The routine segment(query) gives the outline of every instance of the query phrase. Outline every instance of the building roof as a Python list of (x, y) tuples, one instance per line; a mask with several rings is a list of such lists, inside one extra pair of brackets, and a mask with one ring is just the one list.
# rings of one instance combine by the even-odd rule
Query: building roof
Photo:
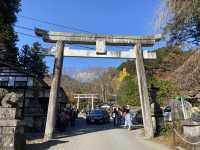
[(38, 77), (37, 75), (29, 71), (24, 69), (23, 67), (22, 69), (22, 66), (15, 64), (17, 65), (13, 64), (10, 63), (6, 62), (5, 62), (1, 60), (0, 61), (0, 67), (7, 67), (13, 70), (15, 70), (19, 73), (21, 73), (25, 74), (25, 75), (33, 78), (39, 81), (42, 85), (43, 86), (48, 87), (48, 86), (44, 80), (39, 78)]
[[(22, 73), (39, 81), (42, 86), (42, 87), (49, 88), (51, 87), (52, 77), (51, 75), (47, 74), (45, 74), (43, 79), (37, 78), (39, 77), (35, 74), (31, 72), (24, 69), (19, 65), (10, 64), (6, 62), (4, 62), (0, 60), (0, 67), (7, 67), (13, 70), (15, 70), (20, 73)], [(63, 85), (61, 82), (61, 89), (65, 94), (67, 97), (67, 92), (64, 90)]]

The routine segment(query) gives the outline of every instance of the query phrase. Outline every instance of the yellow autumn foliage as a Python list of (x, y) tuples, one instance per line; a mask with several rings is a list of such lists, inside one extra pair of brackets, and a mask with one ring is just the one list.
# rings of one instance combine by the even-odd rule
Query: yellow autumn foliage
[(126, 69), (127, 68), (123, 68), (119, 73), (120, 74), (116, 77), (112, 79), (115, 81), (117, 89), (119, 89), (120, 86), (123, 80), (128, 76), (129, 76), (129, 74)]

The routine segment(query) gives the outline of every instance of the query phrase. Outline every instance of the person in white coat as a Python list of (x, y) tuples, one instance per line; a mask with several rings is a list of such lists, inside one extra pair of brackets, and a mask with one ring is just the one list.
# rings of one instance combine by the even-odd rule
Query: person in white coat
[(125, 121), (125, 126), (129, 127), (128, 128), (128, 130), (131, 130), (133, 124), (132, 123), (131, 115), (130, 114), (128, 109), (126, 110)]

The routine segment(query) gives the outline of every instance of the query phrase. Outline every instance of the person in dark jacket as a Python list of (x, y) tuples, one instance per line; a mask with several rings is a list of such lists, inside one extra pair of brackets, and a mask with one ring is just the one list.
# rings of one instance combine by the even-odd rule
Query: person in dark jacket
[(122, 116), (122, 112), (120, 108), (118, 108), (117, 119), (117, 126), (120, 126), (121, 124)]
[(76, 111), (72, 108), (70, 113), (70, 117), (71, 127), (74, 127), (75, 126), (75, 122), (77, 115), (76, 116)]
[(114, 126), (118, 125), (117, 124), (117, 119), (118, 113), (115, 107), (112, 113), (113, 123)]

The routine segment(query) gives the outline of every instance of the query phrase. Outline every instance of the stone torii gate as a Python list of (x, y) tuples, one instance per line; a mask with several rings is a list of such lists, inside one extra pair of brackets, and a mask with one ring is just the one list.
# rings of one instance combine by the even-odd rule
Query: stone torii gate
[[(49, 141), (52, 137), (55, 124), (56, 101), (58, 90), (60, 86), (60, 79), (62, 70), (63, 60), (63, 56), (72, 57), (87, 57), (108, 58), (121, 58), (136, 59), (136, 66), (140, 98), (145, 134), (146, 137), (150, 138), (154, 136), (151, 115), (149, 98), (143, 59), (156, 59), (156, 52), (143, 52), (142, 47), (150, 47), (154, 45), (158, 41), (161, 39), (161, 35), (149, 36), (127, 36), (111, 35), (89, 34), (66, 33), (64, 32), (52, 32), (36, 28), (35, 31), (36, 35), (42, 37), (45, 42), (56, 43), (56, 51), (52, 51), (47, 53), (47, 55), (55, 55), (55, 60), (53, 78), (51, 85), (47, 117), (45, 132), (44, 139)], [(64, 44), (79, 44), (92, 45), (96, 45), (96, 51), (78, 50), (74, 50), (68, 49), (64, 50)], [(134, 46), (130, 51), (106, 51), (106, 45), (117, 46)]]
[(77, 109), (79, 109), (80, 101), (80, 99), (91, 99), (91, 110), (94, 110), (94, 99), (98, 99), (97, 94), (74, 94), (74, 98), (77, 99)]

